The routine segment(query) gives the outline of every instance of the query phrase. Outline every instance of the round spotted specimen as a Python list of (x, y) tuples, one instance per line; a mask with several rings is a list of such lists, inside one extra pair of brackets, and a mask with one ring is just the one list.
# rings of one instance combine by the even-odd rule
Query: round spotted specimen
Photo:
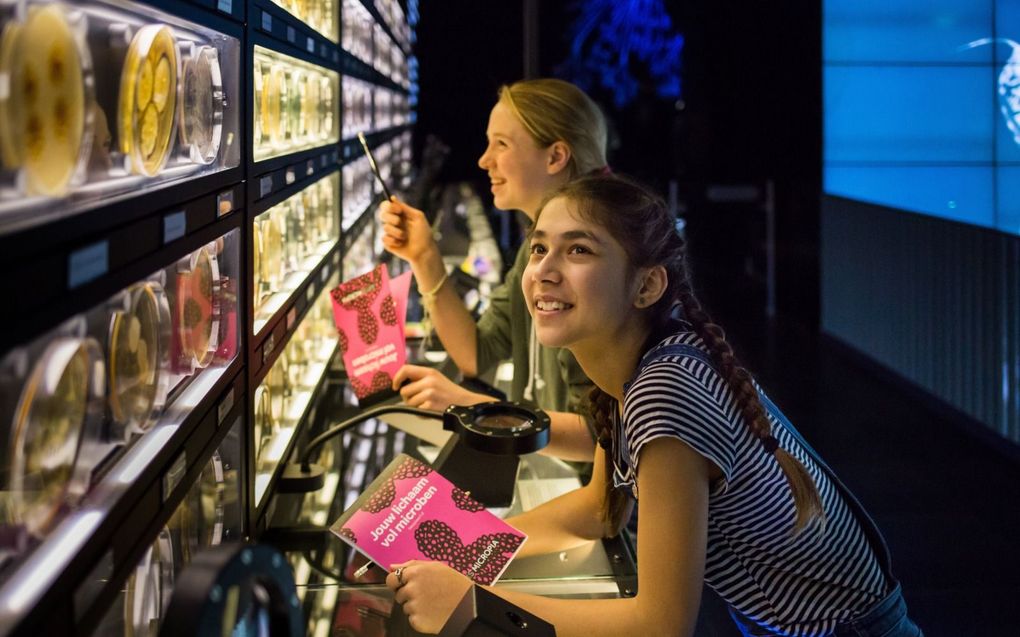
[(342, 527), (339, 532), (339, 535), (344, 538), (348, 541), (353, 544), (357, 544), (357, 539), (356, 535), (354, 531), (347, 527)]
[(345, 332), (341, 329), (338, 329), (339, 346), (342, 356), (346, 354), (348, 350), (349, 344), (349, 339)]
[(331, 292), (333, 298), (343, 307), (347, 309), (368, 310), (381, 290), (382, 284), (381, 270), (377, 268), (369, 273), (346, 282), (342, 283)]
[(369, 389), (369, 393), (375, 393), (387, 390), (392, 387), (393, 380), (390, 375), (383, 371), (378, 371), (373, 377)]
[(433, 471), (432, 467), (414, 459), (408, 458), (400, 465), (393, 475), (393, 480), (402, 480), (412, 478), (419, 478), (428, 476)]
[(418, 549), (429, 559), (443, 562), (481, 584), (488, 584), (493, 582), (522, 541), (521, 537), (511, 533), (484, 534), (469, 545), (465, 546), (456, 532), (446, 524), (438, 520), (425, 520), (415, 530), (415, 538)]
[(392, 503), (396, 493), (394, 482), (390, 479), (385, 481), (362, 508), (362, 510), (375, 514), (380, 512), (387, 508)]
[(473, 512), (483, 511), (485, 506), (475, 500), (466, 492), (458, 488), (454, 487), (452, 491), (452, 499), (457, 509)]
[(359, 309), (357, 312), (357, 320), (359, 333), (363, 342), (370, 345), (373, 344), (378, 336), (378, 324), (376, 319), (370, 312)]
[(384, 324), (391, 326), (396, 326), (398, 321), (395, 303), (391, 295), (387, 295), (383, 300), (381, 304), (380, 317)]
[[(361, 509), (370, 513), (378, 513), (391, 505), (396, 493), (395, 480), (403, 480), (411, 478), (419, 478), (427, 476), (433, 471), (430, 466), (408, 457), (396, 470), (390, 478), (385, 481), (377, 491)], [(357, 384), (354, 388), (357, 392)]]

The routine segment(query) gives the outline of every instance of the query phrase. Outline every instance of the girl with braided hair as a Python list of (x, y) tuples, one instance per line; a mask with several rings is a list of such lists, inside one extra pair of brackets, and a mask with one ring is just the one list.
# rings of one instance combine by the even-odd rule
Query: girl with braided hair
[[(909, 618), (882, 536), (856, 499), (806, 443), (738, 361), (719, 326), (704, 312), (693, 291), (685, 261), (685, 247), (662, 200), (624, 178), (602, 176), (582, 178), (562, 186), (542, 205), (530, 236), (530, 258), (521, 283), (539, 340), (547, 346), (568, 348), (594, 384), (591, 407), (599, 436), (592, 482), (509, 521), (530, 536), (521, 555), (560, 551), (584, 541), (618, 532), (633, 501), (642, 509), (638, 531), (638, 593), (634, 598), (594, 600), (549, 599), (498, 589), (493, 591), (554, 624), (559, 635), (692, 635), (703, 581), (729, 603), (734, 620), (745, 635), (805, 636), (916, 637), (922, 633)], [(437, 631), (471, 582), (442, 564), (414, 562), (402, 566), (400, 582), (392, 574), (387, 580), (417, 630)]]

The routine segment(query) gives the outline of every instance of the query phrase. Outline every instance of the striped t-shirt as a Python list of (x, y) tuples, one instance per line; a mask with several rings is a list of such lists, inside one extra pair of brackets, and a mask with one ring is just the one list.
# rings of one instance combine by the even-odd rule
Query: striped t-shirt
[[(782, 448), (804, 463), (818, 487), (825, 513), (824, 524), (813, 523), (794, 536), (795, 506), (789, 486), (775, 458), (766, 452), (739, 415), (732, 392), (712, 367), (692, 357), (668, 356), (646, 365), (625, 391), (623, 421), (614, 427), (614, 481), (618, 487), (630, 488), (637, 499), (636, 476), (642, 447), (653, 439), (666, 436), (679, 439), (720, 468), (723, 476), (710, 485), (705, 580), (725, 601), (749, 618), (780, 635), (829, 635), (837, 622), (858, 616), (875, 605), (887, 592), (887, 582), (862, 529), (829, 479), (791, 434), (770, 416), (773, 432)], [(705, 349), (700, 337), (686, 330), (663, 340), (660, 345), (682, 343)]]

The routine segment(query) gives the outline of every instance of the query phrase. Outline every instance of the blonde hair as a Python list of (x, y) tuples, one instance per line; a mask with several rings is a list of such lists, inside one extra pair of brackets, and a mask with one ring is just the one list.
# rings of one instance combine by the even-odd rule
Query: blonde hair
[(571, 157), (568, 165), (569, 177), (573, 179), (606, 167), (607, 128), (602, 112), (590, 97), (575, 85), (558, 79), (546, 78), (520, 81), (500, 87), (499, 101), (510, 109), (540, 147), (545, 148), (558, 141), (564, 142), (570, 149)]

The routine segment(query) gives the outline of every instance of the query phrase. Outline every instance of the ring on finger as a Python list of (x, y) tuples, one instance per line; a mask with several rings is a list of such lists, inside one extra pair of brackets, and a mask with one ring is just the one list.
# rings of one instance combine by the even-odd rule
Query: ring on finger
[(399, 585), (397, 588), (403, 587), (406, 583), (403, 578), (403, 573), (404, 567), (398, 567), (394, 572), (394, 573)]

